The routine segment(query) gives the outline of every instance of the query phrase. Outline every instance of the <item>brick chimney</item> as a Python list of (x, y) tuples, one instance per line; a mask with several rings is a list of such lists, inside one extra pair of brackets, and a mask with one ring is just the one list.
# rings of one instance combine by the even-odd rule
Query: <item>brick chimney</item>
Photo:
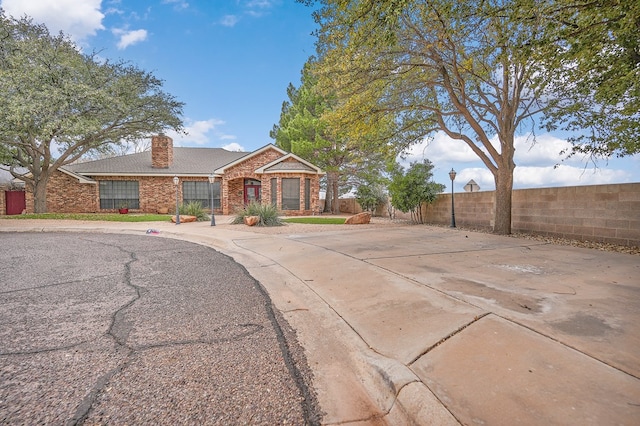
[(152, 137), (152, 168), (167, 168), (171, 166), (173, 161), (173, 142), (171, 138), (162, 134)]

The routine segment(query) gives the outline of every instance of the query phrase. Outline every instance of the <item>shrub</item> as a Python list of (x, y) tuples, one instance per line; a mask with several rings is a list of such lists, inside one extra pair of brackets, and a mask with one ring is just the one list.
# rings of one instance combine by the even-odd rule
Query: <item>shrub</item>
[(263, 204), (254, 201), (250, 203), (242, 210), (236, 213), (236, 215), (232, 223), (235, 224), (240, 224), (244, 223), (244, 217), (249, 216), (258, 216), (260, 219), (256, 225), (257, 226), (281, 226), (283, 223), (279, 216), (279, 213), (276, 207), (270, 204)]
[(195, 201), (180, 205), (179, 209), (180, 215), (185, 215), (196, 216), (196, 221), (202, 221), (209, 220), (209, 215), (205, 213), (205, 212), (201, 203), (202, 202)]

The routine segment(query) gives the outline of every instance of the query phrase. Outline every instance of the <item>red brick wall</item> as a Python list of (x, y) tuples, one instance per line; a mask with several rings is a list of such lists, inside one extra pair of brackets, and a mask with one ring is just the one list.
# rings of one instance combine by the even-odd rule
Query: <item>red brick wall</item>
[[(170, 213), (175, 213), (176, 203), (176, 187), (173, 183), (173, 177), (142, 176), (128, 179), (135, 179), (139, 181), (139, 189), (140, 211), (147, 213), (156, 213), (161, 209), (166, 209)], [(183, 179), (180, 179), (178, 190), (179, 203), (182, 203), (182, 185)], [(202, 179), (190, 178), (187, 180), (208, 180)]]
[[(288, 215), (301, 215), (312, 214), (319, 202), (319, 175), (292, 173), (265, 174), (260, 176), (253, 173), (256, 169), (281, 157), (281, 153), (271, 148), (264, 152), (228, 169), (221, 181), (221, 209), (217, 213), (232, 214), (244, 207), (244, 179), (254, 179), (261, 182), (261, 201), (268, 204), (271, 199), (270, 179), (274, 177), (278, 178), (278, 199), (280, 204), (280, 180), (284, 177), (301, 177), (301, 208), (304, 208), (304, 179), (308, 177), (311, 181), (311, 210), (283, 211)], [(52, 212), (79, 213), (84, 212), (113, 212), (117, 210), (99, 210), (99, 184), (82, 184), (76, 179), (62, 172), (56, 172), (49, 182), (48, 189), (47, 211)], [(175, 211), (176, 188), (173, 183), (173, 176), (160, 177), (154, 176), (137, 176), (133, 177), (91, 177), (95, 180), (135, 180), (139, 182), (140, 209), (128, 209), (134, 212), (156, 213), (159, 209), (167, 209), (169, 213)], [(208, 182), (208, 177), (181, 178), (178, 192), (179, 202), (182, 203), (182, 181), (201, 181)], [(33, 212), (33, 194), (27, 191), (27, 212)]]
[[(315, 175), (298, 173), (281, 173), (258, 175), (254, 173), (256, 169), (277, 159), (283, 155), (274, 149), (270, 149), (230, 168), (226, 171), (222, 181), (221, 190), (223, 195), (222, 206), (223, 214), (233, 214), (244, 207), (244, 179), (251, 179), (259, 180), (261, 183), (261, 203), (271, 203), (271, 178), (278, 178), (278, 208), (280, 208), (281, 198), (281, 179), (284, 177), (301, 177), (300, 191), (301, 209), (304, 209), (304, 178), (311, 178), (311, 209), (294, 211), (290, 210), (281, 212), (287, 215), (311, 215), (318, 204), (319, 192), (319, 176)], [(289, 161), (296, 161), (294, 158)]]
[[(253, 173), (256, 169), (277, 159), (283, 155), (273, 149), (269, 149), (244, 161), (226, 170), (221, 182), (222, 210), (224, 215), (233, 214), (244, 207), (244, 179), (253, 179), (261, 181), (261, 177)], [(265, 185), (262, 181), (262, 200), (264, 200), (264, 195)]]
[(171, 138), (167, 136), (162, 135), (152, 136), (152, 168), (168, 168), (173, 162), (173, 142)]
[[(72, 213), (99, 212), (98, 184), (80, 183), (77, 178), (72, 177), (64, 173), (57, 171), (50, 177), (47, 187), (47, 202), (46, 204), (47, 212)], [(26, 207), (27, 213), (34, 213), (34, 201), (33, 192), (28, 189), (26, 191)]]
[[(304, 175), (289, 173), (279, 173), (275, 174), (265, 174), (262, 184), (263, 191), (262, 198), (264, 203), (271, 203), (271, 179), (274, 178), (278, 179), (277, 188), (277, 208), (281, 210), (282, 194), (282, 185), (281, 183), (283, 178), (300, 178), (300, 210), (282, 210), (282, 214), (289, 216), (310, 215), (319, 210), (319, 188), (320, 180), (318, 175)], [(305, 179), (310, 178), (310, 209), (305, 210)]]

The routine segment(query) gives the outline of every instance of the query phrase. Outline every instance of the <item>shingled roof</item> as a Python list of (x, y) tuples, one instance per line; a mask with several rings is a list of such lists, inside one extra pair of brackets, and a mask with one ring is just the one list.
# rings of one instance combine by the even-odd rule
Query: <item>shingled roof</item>
[(219, 148), (200, 148), (174, 147), (173, 152), (173, 164), (167, 168), (152, 168), (151, 151), (92, 161), (64, 166), (65, 169), (74, 173), (89, 176), (105, 176), (112, 175), (125, 176), (148, 175), (200, 175), (207, 176), (215, 170), (250, 154), (246, 152), (234, 152)]

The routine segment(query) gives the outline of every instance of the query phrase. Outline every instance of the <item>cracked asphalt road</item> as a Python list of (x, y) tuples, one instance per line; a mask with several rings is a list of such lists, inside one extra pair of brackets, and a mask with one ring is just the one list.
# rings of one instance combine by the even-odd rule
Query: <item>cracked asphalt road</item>
[(182, 241), (147, 236), (67, 233), (6, 233), (1, 235), (0, 273), (0, 424), (318, 424), (320, 416), (303, 353), (292, 330), (274, 309), (265, 291), (243, 268), (228, 257), (210, 248)]

